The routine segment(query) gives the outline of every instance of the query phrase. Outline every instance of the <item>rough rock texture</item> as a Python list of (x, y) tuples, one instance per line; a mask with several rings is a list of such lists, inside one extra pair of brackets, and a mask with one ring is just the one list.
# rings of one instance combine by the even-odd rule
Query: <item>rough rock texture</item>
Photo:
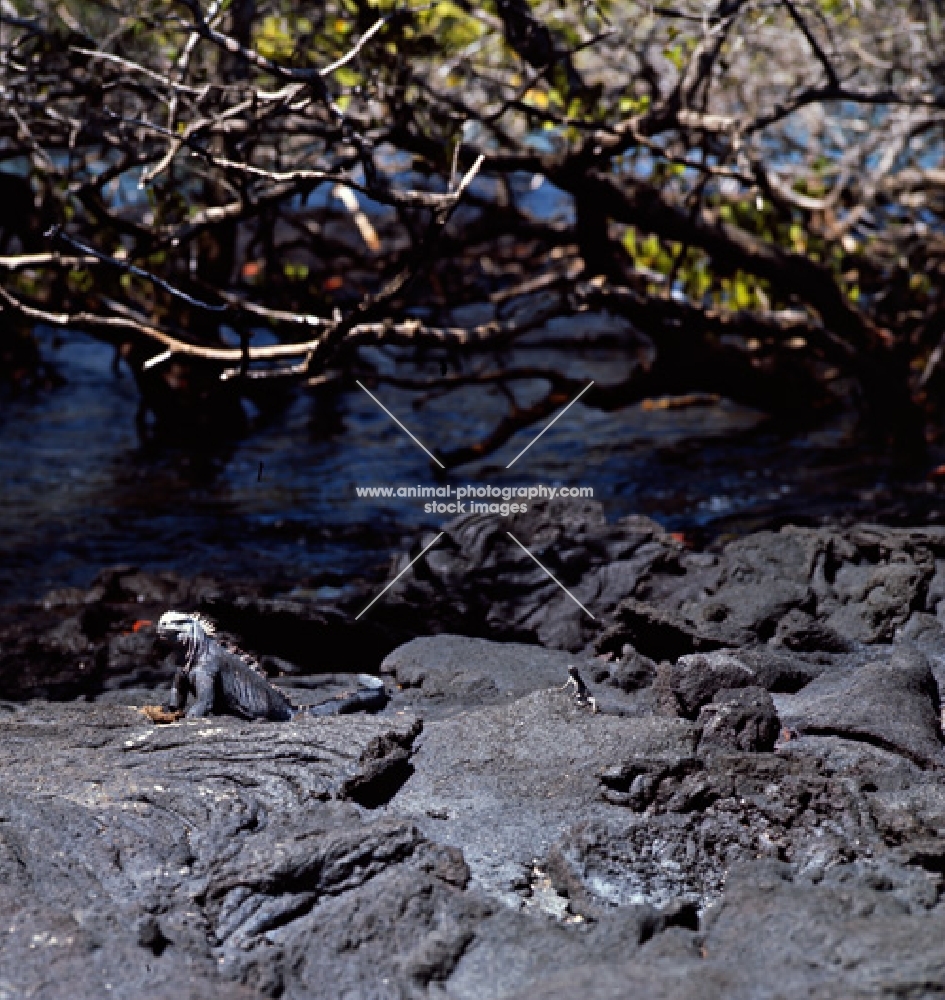
[[(0, 789), (0, 998), (204, 997), (423, 1000), (549, 998), (925, 998), (945, 994), (945, 765), (940, 721), (945, 659), (945, 530), (787, 529), (740, 538), (708, 553), (691, 552), (652, 522), (634, 518), (608, 525), (594, 504), (548, 504), (519, 519), (460, 519), (375, 610), (356, 622), (362, 602), (325, 609), (303, 593), (265, 595), (123, 567), (104, 572), (90, 590), (52, 592), (41, 606), (0, 611)], [(298, 702), (324, 700), (352, 672), (383, 670), (393, 697), (383, 714), (255, 724), (219, 717), (155, 727), (133, 707), (163, 699), (174, 665), (156, 648), (148, 620), (175, 603), (211, 612)], [(587, 618), (504, 533), (511, 529), (596, 615)], [(573, 663), (602, 710), (595, 713), (563, 686)], [(420, 629), (465, 632), (412, 638)]]
[[(464, 516), (446, 525), (444, 537), (397, 584), (381, 618), (391, 622), (418, 609), (428, 608), (430, 620), (452, 631), (539, 642), (546, 646), (579, 651), (595, 640), (601, 651), (619, 652), (624, 642), (656, 662), (692, 653), (769, 641), (800, 653), (840, 653), (858, 643), (889, 643), (915, 612), (935, 613), (945, 598), (945, 528), (906, 529), (860, 526), (845, 530), (788, 527), (732, 541), (715, 553), (693, 552), (652, 521), (635, 516), (608, 523), (597, 503), (554, 500), (530, 505), (528, 513), (503, 519), (481, 515)], [(508, 536), (510, 530), (597, 618), (589, 619)], [(401, 569), (433, 536), (418, 539), (415, 552), (404, 555), (394, 568)]]
[(568, 665), (582, 661), (566, 653), (534, 646), (510, 643), (501, 644), (463, 636), (441, 635), (434, 637), (420, 637), (400, 647), (386, 657), (381, 666), (381, 673), (389, 676), (403, 691), (404, 700), (430, 707), (436, 705), (455, 710), (466, 709), (473, 705), (502, 704), (531, 692), (563, 684), (568, 678)]
[(750, 752), (769, 752), (774, 750), (781, 729), (780, 721), (771, 696), (765, 689), (751, 686), (734, 689), (724, 689), (717, 692), (713, 701), (702, 707), (697, 721), (702, 730), (701, 746), (706, 750), (711, 747)]
[(625, 658), (612, 663), (600, 657), (573, 655), (532, 645), (494, 642), (482, 639), (447, 634), (433, 637), (420, 637), (400, 647), (387, 656), (380, 666), (380, 672), (400, 689), (399, 703), (421, 708), (427, 719), (487, 705), (503, 705), (532, 692), (563, 686), (568, 681), (568, 667), (575, 664), (586, 681), (607, 683), (607, 688), (596, 690), (597, 705), (602, 713), (617, 715), (640, 714), (647, 711), (653, 699), (649, 695), (633, 696), (652, 682), (657, 671), (654, 664), (630, 650)]
[(680, 714), (694, 719), (702, 707), (710, 702), (720, 690), (749, 686), (756, 683), (755, 671), (736, 656), (725, 653), (691, 654), (680, 658), (669, 673), (669, 685), (676, 699)]
[(409, 748), (419, 729), (416, 720), (405, 716), (252, 725), (231, 719), (192, 720), (156, 729), (130, 706), (32, 704), (5, 711), (0, 786), (0, 885), (5, 923), (0, 940), (0, 987), (10, 996), (143, 996), (156, 989), (160, 995), (212, 996), (233, 974), (252, 988), (233, 996), (270, 994), (282, 967), (275, 954), (257, 968), (254, 957), (265, 933), (311, 911), (322, 898), (333, 897), (403, 865), (417, 885), (437, 881), (437, 852), (407, 823), (363, 820), (355, 803), (367, 777), (390, 794), (399, 784), (398, 750)]
[[(598, 628), (506, 533), (510, 531), (586, 606), (592, 604), (603, 612), (613, 608), (652, 572), (678, 572), (684, 546), (647, 518), (628, 518), (608, 524), (597, 502), (553, 502), (531, 505), (527, 513), (504, 519), (486, 515), (469, 515), (446, 526), (445, 535), (392, 590), (393, 601), (387, 605), (391, 617), (407, 608), (427, 608), (446, 630), (541, 642), (545, 646), (573, 650), (584, 649)], [(405, 554), (393, 568), (399, 571), (432, 537), (418, 539), (417, 552)]]
[(672, 1000), (772, 1000), (794, 996), (830, 1000), (855, 1000), (880, 997), (940, 997), (945, 976), (945, 952), (940, 946), (945, 927), (945, 912), (939, 909), (928, 911), (921, 900), (922, 891), (899, 885), (879, 866), (851, 866), (816, 881), (793, 876), (789, 867), (780, 863), (758, 862), (734, 869), (722, 904), (700, 932), (677, 929), (654, 937), (627, 962), (591, 963), (533, 980), (526, 989), (506, 995), (508, 1000), (539, 996), (555, 1000), (580, 996), (595, 1000), (619, 1000), (634, 996)]
[(526, 884), (530, 867), (577, 818), (598, 815), (602, 809), (598, 771), (628, 756), (683, 756), (693, 753), (698, 739), (694, 726), (685, 720), (654, 717), (627, 718), (596, 715), (575, 705), (566, 692), (541, 690), (504, 706), (482, 708), (428, 724), (412, 761), (416, 772), (392, 806), (399, 815), (407, 815), (437, 840), (461, 847), (477, 882), (499, 896)]
[(906, 646), (896, 648), (889, 661), (868, 663), (851, 671), (823, 675), (796, 695), (779, 697), (782, 716), (786, 723), (805, 733), (840, 736), (849, 740), (860, 740), (898, 752), (923, 765), (945, 766), (941, 737), (939, 695), (936, 683), (925, 657), (916, 650)]

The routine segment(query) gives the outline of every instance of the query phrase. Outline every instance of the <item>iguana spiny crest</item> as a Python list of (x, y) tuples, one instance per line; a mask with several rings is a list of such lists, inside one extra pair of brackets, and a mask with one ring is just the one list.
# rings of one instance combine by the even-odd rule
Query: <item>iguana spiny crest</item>
[(191, 668), (196, 653), (210, 635), (230, 652), (240, 657), (247, 665), (258, 673), (263, 673), (258, 661), (239, 647), (228, 637), (218, 634), (217, 626), (211, 619), (197, 612), (166, 611), (160, 618), (157, 628), (158, 636), (166, 640), (176, 641), (182, 644), (186, 651), (185, 665), (187, 669)]
[(155, 721), (166, 721), (167, 717), (178, 717), (184, 711), (189, 695), (195, 695), (195, 701), (186, 714), (194, 719), (212, 714), (231, 714), (246, 719), (286, 721), (302, 714), (313, 716), (334, 715), (358, 711), (377, 712), (387, 704), (388, 696), (382, 681), (369, 675), (357, 675), (359, 690), (332, 698), (320, 704), (302, 707), (293, 704), (284, 692), (278, 689), (237, 649), (233, 649), (217, 635), (213, 623), (199, 614), (169, 611), (161, 616), (157, 628), (158, 637), (178, 645), (184, 653), (184, 663), (175, 676), (171, 700), (160, 709), (160, 716), (148, 715)]

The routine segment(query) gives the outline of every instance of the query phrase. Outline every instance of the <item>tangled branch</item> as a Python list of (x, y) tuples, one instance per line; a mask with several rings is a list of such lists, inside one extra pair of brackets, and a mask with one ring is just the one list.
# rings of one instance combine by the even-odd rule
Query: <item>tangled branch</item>
[[(684, 0), (667, 7), (619, 0), (566, 4), (329, 2), (304, 15), (283, 0), (147, 0), (71, 10), (40, 0), (27, 17), (6, 0), (0, 24), (0, 309), (30, 322), (84, 330), (117, 343), (145, 389), (184, 364), (241, 393), (280, 376), (318, 386), (329, 369), (366, 373), (365, 345), (411, 349), (415, 370), (373, 375), (433, 388), (416, 361), (432, 352), (453, 372), (440, 385), (502, 384), (510, 401), (507, 419), (455, 463), (490, 452), (521, 427), (546, 416), (571, 387), (566, 371), (501, 362), (501, 354), (528, 332), (532, 350), (550, 314), (532, 306), (544, 293), (558, 318), (595, 309), (622, 315), (650, 352), (621, 383), (589, 395), (587, 405), (617, 408), (658, 393), (712, 392), (751, 402), (770, 414), (801, 416), (855, 400), (868, 427), (901, 441), (922, 441), (937, 410), (945, 328), (939, 304), (945, 191), (940, 170), (945, 103), (940, 20), (920, 2), (825, 4), (809, 0)], [(542, 401), (523, 408), (507, 390), (526, 373), (548, 385)], [(491, 308), (493, 320), (463, 324), (458, 306)]]

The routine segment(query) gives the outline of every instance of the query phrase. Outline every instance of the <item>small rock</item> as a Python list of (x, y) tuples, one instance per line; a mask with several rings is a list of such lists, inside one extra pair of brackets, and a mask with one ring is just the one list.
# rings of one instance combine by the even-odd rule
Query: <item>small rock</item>
[(609, 683), (628, 693), (647, 687), (652, 683), (656, 675), (656, 663), (629, 647), (629, 651), (615, 665), (609, 675)]
[(780, 721), (771, 696), (765, 689), (753, 686), (734, 689), (724, 689), (716, 693), (714, 701), (701, 709), (698, 720), (704, 731), (699, 748), (716, 748), (750, 752), (772, 752), (780, 732)]
[(670, 676), (670, 684), (677, 700), (680, 712), (684, 717), (694, 719), (702, 707), (712, 701), (716, 694), (723, 689), (752, 686), (757, 683), (754, 671), (740, 659), (728, 652), (713, 652), (704, 654), (694, 654), (681, 657), (672, 669)]
[(848, 641), (834, 629), (801, 610), (795, 609), (784, 616), (779, 623), (773, 640), (775, 644), (782, 645), (791, 650), (803, 652), (822, 651), (834, 653), (848, 652), (852, 647)]

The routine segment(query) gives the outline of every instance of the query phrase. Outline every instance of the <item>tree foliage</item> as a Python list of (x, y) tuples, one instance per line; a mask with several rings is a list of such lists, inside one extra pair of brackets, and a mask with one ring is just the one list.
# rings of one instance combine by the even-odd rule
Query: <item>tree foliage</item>
[[(591, 310), (623, 315), (636, 331), (636, 360), (625, 380), (592, 390), (586, 402), (613, 409), (656, 395), (713, 391), (795, 422), (809, 422), (855, 399), (864, 432), (919, 449), (939, 417), (945, 325), (940, 305), (945, 204), (943, 10), (940, 0), (672, 0), (665, 4), (610, 0), (410, 0), (333, 0), (311, 5), (271, 0), (0, 0), (0, 303), (9, 333), (39, 321), (108, 338), (136, 373), (146, 406), (163, 415), (266, 392), (275, 384), (372, 377), (420, 387), (544, 380), (548, 394), (528, 407), (515, 404), (486, 440), (444, 459), (454, 465), (496, 448), (523, 424), (543, 418), (582, 386), (561, 368), (501, 363), (502, 353), (555, 317)], [(372, 367), (366, 344), (410, 348), (411, 371)], [(488, 302), (494, 307), (487, 322), (463, 324), (458, 306)]]

